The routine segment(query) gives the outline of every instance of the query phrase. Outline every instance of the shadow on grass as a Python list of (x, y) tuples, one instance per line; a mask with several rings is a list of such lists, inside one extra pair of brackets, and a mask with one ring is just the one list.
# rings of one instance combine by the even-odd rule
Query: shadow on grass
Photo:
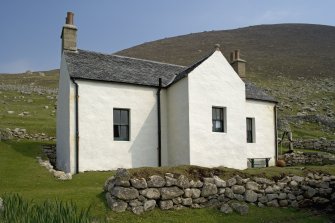
[(47, 142), (37, 142), (25, 140), (19, 141), (8, 140), (10, 141), (6, 141), (3, 143), (10, 147), (15, 151), (19, 153), (24, 156), (32, 158), (36, 158), (36, 156), (41, 156), (42, 154), (42, 145), (45, 144), (51, 144)]
[(106, 209), (107, 211), (108, 207), (107, 200), (106, 201), (105, 193), (103, 190), (102, 192), (96, 195), (96, 196), (104, 205), (104, 206)]

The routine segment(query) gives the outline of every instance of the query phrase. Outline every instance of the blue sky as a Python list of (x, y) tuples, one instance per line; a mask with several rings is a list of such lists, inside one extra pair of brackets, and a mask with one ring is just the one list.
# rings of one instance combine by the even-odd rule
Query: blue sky
[(0, 11), (0, 73), (8, 73), (23, 72), (27, 70), (46, 70), (58, 68), (60, 61), (60, 35), (67, 11), (73, 11), (75, 15), (75, 24), (78, 28), (78, 48), (101, 52), (110, 53), (146, 42), (173, 36), (205, 31), (231, 29), (253, 25), (283, 23), (306, 23), (330, 25), (335, 26), (335, 1), (331, 0), (226, 0), (120, 0), (28, 0), (1, 0)]

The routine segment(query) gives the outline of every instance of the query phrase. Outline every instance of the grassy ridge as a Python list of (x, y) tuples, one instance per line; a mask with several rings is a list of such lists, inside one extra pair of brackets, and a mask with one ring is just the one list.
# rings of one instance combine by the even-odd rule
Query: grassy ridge
[(32, 72), (17, 74), (0, 74), (0, 84), (25, 85), (30, 86), (36, 86), (50, 88), (58, 88), (59, 70), (60, 69), (53, 69), (55, 70), (36, 72)]

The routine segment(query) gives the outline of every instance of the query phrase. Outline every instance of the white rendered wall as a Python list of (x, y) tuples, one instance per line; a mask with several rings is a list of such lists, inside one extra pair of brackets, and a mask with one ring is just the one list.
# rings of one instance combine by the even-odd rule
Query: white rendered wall
[(70, 79), (67, 70), (66, 64), (62, 56), (61, 64), (59, 82), (59, 88), (57, 100), (56, 126), (56, 133), (57, 143), (56, 147), (57, 159), (57, 168), (69, 172), (70, 155), (69, 150), (69, 93), (69, 87)]
[[(80, 171), (98, 170), (109, 170), (122, 167), (127, 168), (146, 166), (158, 166), (157, 137), (157, 89), (153, 88), (131, 85), (81, 80), (77, 81), (79, 85), (79, 132), (80, 136), (79, 161), (79, 167)], [(123, 108), (130, 109), (130, 141), (114, 141), (113, 136), (113, 108)]]
[(184, 78), (170, 87), (169, 87), (167, 91), (168, 111), (168, 155), (169, 153), (168, 160), (169, 165), (175, 165), (190, 164), (190, 154), (189, 147), (190, 149), (189, 138), (189, 114), (188, 91), (188, 79)]
[(269, 164), (270, 165), (275, 165), (275, 135), (274, 131), (275, 127), (274, 114), (274, 104), (272, 103), (260, 101), (252, 100), (247, 100), (246, 117), (255, 118), (255, 143), (247, 143), (247, 158), (271, 158)]
[(76, 103), (75, 86), (71, 80), (69, 84), (70, 89), (69, 92), (70, 92), (69, 99), (69, 106), (70, 110), (69, 119), (69, 140), (70, 164), (70, 172), (75, 174), (76, 170), (76, 123), (76, 115), (75, 111), (76, 107)]
[(169, 159), (168, 139), (168, 115), (167, 111), (168, 107), (167, 102), (167, 91), (166, 89), (162, 89), (161, 92), (161, 156), (162, 166), (168, 166), (169, 164)]
[[(232, 168), (243, 169), (247, 168), (246, 143), (246, 132), (245, 109), (246, 105), (245, 92), (245, 85), (219, 50), (217, 51), (188, 75), (189, 83), (189, 104), (190, 148), (190, 164), (210, 167), (217, 166), (224, 166)], [(219, 132), (212, 132), (212, 106), (226, 107), (226, 121), (227, 129), (225, 133)]]

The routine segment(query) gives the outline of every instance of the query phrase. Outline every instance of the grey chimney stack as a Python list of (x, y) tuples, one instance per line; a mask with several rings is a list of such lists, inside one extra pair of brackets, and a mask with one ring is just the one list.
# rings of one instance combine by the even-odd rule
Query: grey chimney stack
[(62, 42), (62, 53), (65, 49), (65, 51), (77, 52), (77, 28), (74, 24), (74, 13), (72, 12), (67, 12), (66, 23), (63, 27), (61, 36)]
[(233, 68), (238, 75), (242, 78), (246, 78), (246, 73), (245, 69), (246, 65), (246, 61), (240, 58), (240, 51), (238, 50), (234, 50), (236, 51), (231, 52), (230, 57), (230, 63)]

